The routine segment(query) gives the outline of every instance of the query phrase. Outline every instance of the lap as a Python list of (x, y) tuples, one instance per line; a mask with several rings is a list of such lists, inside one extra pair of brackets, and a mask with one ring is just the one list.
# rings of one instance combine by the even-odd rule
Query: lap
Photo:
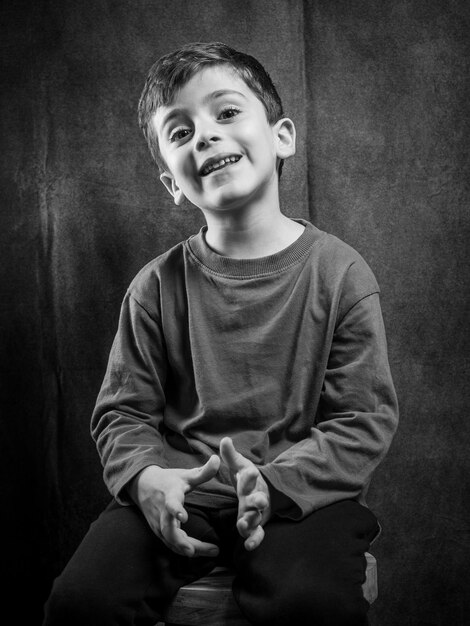
[[(318, 626), (322, 624), (322, 615), (329, 614), (331, 604), (351, 605), (345, 625), (362, 624), (368, 606), (362, 595), (362, 585), (365, 575), (365, 554), (377, 530), (377, 521), (369, 510), (352, 501), (345, 501), (320, 509), (303, 520), (296, 521), (275, 517), (266, 524), (264, 541), (255, 551), (247, 552), (235, 529), (236, 511), (209, 511), (187, 505), (189, 516), (185, 529), (191, 536), (220, 545), (224, 556), (232, 558), (235, 569), (234, 594), (243, 612), (253, 624), (311, 624), (314, 612)], [(218, 563), (213, 559), (200, 557), (193, 559), (175, 554), (154, 535), (140, 511), (135, 506), (125, 507), (113, 503), (96, 520), (54, 586), (47, 608), (45, 625), (64, 624), (84, 624), (102, 626), (114, 623), (155, 623), (161, 611), (180, 587), (208, 573)], [(342, 624), (337, 616), (328, 623)], [(349, 617), (353, 613), (359, 616), (355, 622)]]
[[(161, 542), (151, 529), (139, 509), (134, 506), (121, 506), (114, 501), (90, 527), (88, 532), (61, 574), (56, 580), (46, 608), (46, 624), (95, 624), (102, 626), (108, 623), (134, 623), (137, 615), (143, 624), (148, 617), (148, 624), (155, 623), (160, 611), (181, 586), (207, 574), (217, 564), (213, 558), (190, 558), (175, 554)], [(187, 530), (194, 537), (208, 541), (217, 541), (217, 537), (206, 516), (199, 510), (191, 510)]]
[[(236, 549), (234, 561), (237, 574), (234, 583), (235, 596), (242, 610), (254, 624), (311, 623), (314, 615), (316, 624), (328, 623), (343, 624), (365, 624), (368, 605), (363, 597), (362, 586), (365, 579), (366, 560), (364, 555), (378, 531), (377, 520), (371, 511), (353, 501), (343, 501), (318, 510), (299, 522), (275, 517), (265, 525), (265, 537), (261, 545), (253, 552), (247, 552), (239, 541)], [(341, 607), (342, 616), (337, 613), (337, 607)]]

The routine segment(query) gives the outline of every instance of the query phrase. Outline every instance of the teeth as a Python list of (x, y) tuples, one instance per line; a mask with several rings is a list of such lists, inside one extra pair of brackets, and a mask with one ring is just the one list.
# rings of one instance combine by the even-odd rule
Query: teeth
[(229, 156), (231, 157), (226, 157), (216, 162), (212, 163), (205, 167), (201, 173), (201, 175), (206, 175), (215, 170), (219, 169), (223, 167), (227, 164), (236, 162), (241, 158), (237, 156)]

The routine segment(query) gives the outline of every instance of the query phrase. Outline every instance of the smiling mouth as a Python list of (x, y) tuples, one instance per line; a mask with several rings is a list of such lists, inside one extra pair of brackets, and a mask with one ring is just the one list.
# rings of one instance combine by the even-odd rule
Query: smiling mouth
[(241, 156), (232, 155), (232, 156), (225, 157), (218, 160), (212, 161), (205, 165), (200, 172), (200, 176), (206, 176), (212, 172), (222, 169), (234, 163), (238, 162), (241, 158)]

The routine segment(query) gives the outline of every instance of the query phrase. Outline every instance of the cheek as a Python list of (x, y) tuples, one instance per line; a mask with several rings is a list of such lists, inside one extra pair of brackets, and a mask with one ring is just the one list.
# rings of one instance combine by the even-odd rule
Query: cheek
[(191, 161), (191, 159), (182, 155), (178, 155), (177, 158), (169, 158), (167, 162), (170, 170), (173, 174), (178, 185), (182, 189), (189, 186), (192, 187), (196, 184), (199, 179), (196, 171)]
[(265, 129), (261, 122), (254, 122), (251, 124), (246, 126), (240, 136), (240, 139), (248, 152), (254, 155), (260, 154), (265, 155), (268, 149), (271, 154), (275, 154), (275, 150), (273, 138), (270, 129)]

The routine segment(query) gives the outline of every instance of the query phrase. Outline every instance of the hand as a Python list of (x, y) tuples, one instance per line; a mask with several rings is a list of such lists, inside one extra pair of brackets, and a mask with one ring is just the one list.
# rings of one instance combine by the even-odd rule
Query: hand
[(220, 455), (230, 471), (232, 481), (236, 489), (239, 502), (237, 528), (239, 533), (245, 540), (244, 545), (247, 550), (253, 550), (259, 546), (264, 538), (264, 531), (263, 526), (268, 520), (270, 516), (270, 498), (268, 486), (261, 473), (255, 465), (236, 450), (230, 437), (224, 437), (220, 443)]
[(219, 548), (214, 544), (203, 542), (188, 536), (186, 532), (181, 529), (181, 524), (187, 521), (188, 515), (184, 507), (185, 494), (197, 486), (211, 479), (217, 474), (220, 464), (219, 456), (213, 455), (202, 467), (191, 469), (167, 469), (156, 466), (149, 466), (145, 468), (135, 477), (130, 486), (129, 492), (134, 502), (138, 505), (155, 534), (174, 552), (188, 557), (203, 556), (216, 556)]

